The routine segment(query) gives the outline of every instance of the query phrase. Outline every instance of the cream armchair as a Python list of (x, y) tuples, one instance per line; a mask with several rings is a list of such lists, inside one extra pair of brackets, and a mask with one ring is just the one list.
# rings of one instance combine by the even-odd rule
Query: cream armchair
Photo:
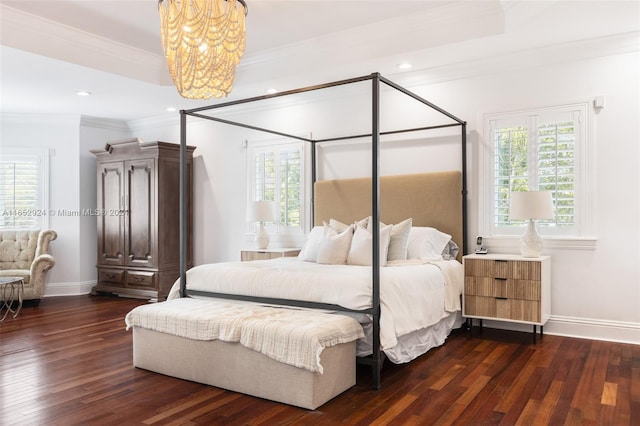
[(35, 300), (37, 305), (43, 296), (47, 271), (55, 265), (55, 259), (49, 253), (49, 243), (57, 238), (57, 233), (52, 230), (33, 231), (29, 230), (6, 230), (0, 232), (0, 277), (22, 277), (24, 281), (24, 300)]

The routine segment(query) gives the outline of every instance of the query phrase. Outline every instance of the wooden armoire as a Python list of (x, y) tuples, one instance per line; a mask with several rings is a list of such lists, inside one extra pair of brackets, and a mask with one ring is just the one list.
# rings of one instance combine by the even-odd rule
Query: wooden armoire
[[(180, 274), (180, 223), (179, 218), (180, 186), (180, 145), (161, 141), (144, 142), (136, 138), (107, 143), (105, 149), (90, 151), (96, 156), (97, 176), (97, 283), (91, 294), (102, 292), (157, 301), (166, 299), (169, 290)], [(186, 152), (187, 199), (187, 267), (192, 267), (192, 206), (193, 152), (195, 148), (188, 146)]]

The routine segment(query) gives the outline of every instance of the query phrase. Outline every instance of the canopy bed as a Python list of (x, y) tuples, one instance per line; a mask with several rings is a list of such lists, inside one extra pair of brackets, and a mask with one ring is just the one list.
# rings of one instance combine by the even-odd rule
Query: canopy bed
[[(313, 409), (355, 383), (339, 379), (347, 375), (355, 380), (352, 362), (357, 352), (359, 362), (371, 365), (373, 389), (381, 386), (380, 372), (385, 353), (394, 362), (404, 362), (443, 342), (460, 312), (461, 276), (461, 257), (466, 239), (466, 122), (378, 74), (366, 76), (189, 110), (181, 111), (181, 158), (184, 166), (187, 143), (187, 116), (195, 117), (305, 141), (311, 144), (312, 172), (313, 227), (300, 257), (247, 262), (232, 262), (198, 266), (187, 271), (187, 222), (185, 174), (181, 172), (181, 274), (165, 303), (184, 304), (176, 310), (181, 323), (167, 328), (182, 328), (182, 335), (177, 338), (166, 328), (147, 329), (128, 315), (127, 324), (134, 327), (134, 356), (144, 368)], [(330, 335), (336, 340), (315, 351), (316, 371), (310, 376), (299, 369), (281, 371), (297, 364), (291, 362), (286, 367), (272, 361), (283, 354), (267, 354), (268, 360), (260, 354), (232, 354), (230, 358), (251, 357), (251, 369), (245, 364), (239, 369), (250, 375), (272, 371), (281, 383), (278, 389), (260, 390), (256, 383), (229, 384), (229, 377), (202, 378), (190, 354), (206, 351), (226, 351), (232, 343), (216, 341), (205, 343), (188, 334), (193, 327), (228, 331), (229, 323), (220, 324), (211, 310), (236, 311), (236, 306), (244, 306), (258, 317), (302, 314), (323, 331), (311, 339), (314, 344)], [(237, 105), (367, 81), (371, 81), (371, 132), (320, 139), (312, 139), (207, 115), (203, 112)], [(461, 170), (380, 177), (380, 137), (386, 135), (446, 128), (460, 127)], [(316, 180), (317, 147), (322, 144), (339, 142), (359, 138), (371, 138), (371, 177), (331, 180)], [(380, 89), (382, 83), (440, 114), (449, 123), (384, 131), (380, 130)], [(332, 242), (349, 234), (346, 252), (350, 257), (358, 235), (365, 235), (366, 258), (351, 262), (344, 257), (336, 261), (322, 262), (319, 257), (328, 231), (332, 232)], [(308, 380), (310, 400), (298, 401), (298, 395), (273, 396)], [(191, 345), (184, 358), (166, 361), (153, 354), (186, 345)], [(392, 241), (404, 243), (404, 257), (389, 261)], [(166, 325), (169, 313), (149, 310), (144, 316)], [(435, 333), (435, 344), (414, 333), (423, 329)], [(364, 332), (354, 331), (349, 319), (364, 325)], [(416, 314), (411, 319), (397, 313), (407, 309)], [(217, 305), (201, 306), (212, 298), (222, 301)], [(323, 372), (327, 379), (318, 386), (318, 371)], [(451, 256), (441, 254), (450, 248), (457, 249)], [(206, 319), (204, 324), (195, 312), (200, 310)], [(191, 372), (179, 372), (181, 362)], [(429, 246), (434, 253), (419, 254)], [(330, 257), (335, 255), (335, 245), (331, 245)], [(265, 368), (254, 367), (255, 363), (265, 363)], [(264, 348), (265, 342), (250, 343)], [(299, 325), (308, 321), (291, 319)], [(236, 380), (247, 383), (248, 376)], [(260, 322), (259, 329), (270, 327)], [(170, 356), (183, 357), (179, 351)], [(271, 309), (268, 314), (259, 309)], [(136, 349), (136, 335), (140, 343)]]

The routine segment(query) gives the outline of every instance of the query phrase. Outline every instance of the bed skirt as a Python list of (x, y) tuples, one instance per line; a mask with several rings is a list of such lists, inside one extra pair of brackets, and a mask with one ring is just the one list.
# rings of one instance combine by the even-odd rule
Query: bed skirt
[(356, 345), (355, 341), (326, 348), (321, 352), (321, 362), (324, 369), (323, 374), (311, 372), (307, 370), (278, 362), (256, 351), (247, 348), (238, 343), (229, 343), (217, 340), (207, 341), (189, 339), (138, 327), (133, 327), (133, 362), (135, 367), (175, 377), (313, 410), (356, 384)]

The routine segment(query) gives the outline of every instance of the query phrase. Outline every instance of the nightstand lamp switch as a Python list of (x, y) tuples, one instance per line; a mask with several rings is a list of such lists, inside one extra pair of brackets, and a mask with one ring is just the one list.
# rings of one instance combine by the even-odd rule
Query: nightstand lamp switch
[(527, 191), (523, 192), (515, 192), (511, 194), (511, 198), (509, 216), (509, 220), (529, 220), (524, 234), (521, 239), (520, 250), (523, 257), (540, 257), (542, 251), (543, 243), (536, 230), (534, 220), (543, 219), (550, 219), (554, 218), (554, 210), (552, 198), (552, 193), (549, 191)]
[(258, 228), (256, 232), (256, 237), (255, 241), (257, 249), (266, 249), (269, 244), (269, 235), (264, 226), (264, 222), (273, 222), (276, 218), (276, 203), (272, 201), (255, 201), (249, 204), (247, 212), (247, 222), (258, 222)]

